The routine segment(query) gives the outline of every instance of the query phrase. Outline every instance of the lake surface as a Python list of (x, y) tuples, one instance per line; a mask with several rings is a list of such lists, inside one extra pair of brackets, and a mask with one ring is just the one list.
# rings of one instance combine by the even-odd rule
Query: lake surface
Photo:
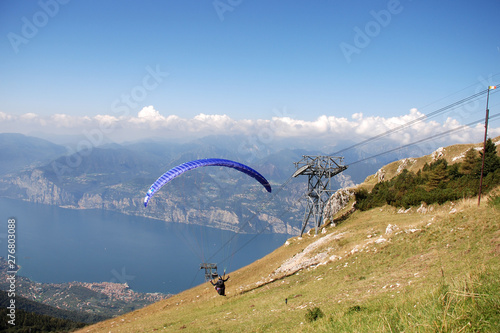
[(9, 218), (16, 218), (16, 262), (22, 267), (18, 274), (42, 283), (58, 283), (75, 281), (86, 282), (111, 282), (128, 283), (133, 290), (140, 292), (176, 293), (204, 282), (204, 271), (200, 269), (200, 263), (205, 262), (217, 263), (221, 274), (225, 267), (228, 273), (249, 264), (271, 252), (283, 244), (289, 236), (285, 235), (269, 234), (247, 235), (198, 226), (164, 222), (150, 219), (101, 210), (75, 210), (8, 199), (0, 198), (0, 256), (7, 257), (7, 222)]

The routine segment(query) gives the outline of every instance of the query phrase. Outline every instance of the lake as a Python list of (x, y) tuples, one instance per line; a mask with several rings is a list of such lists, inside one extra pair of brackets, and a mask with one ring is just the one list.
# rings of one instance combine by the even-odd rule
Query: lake
[(0, 232), (0, 256), (7, 257), (7, 222), (9, 218), (16, 218), (16, 262), (22, 267), (18, 274), (43, 283), (59, 283), (76, 281), (85, 282), (110, 282), (127, 283), (135, 291), (146, 292), (177, 293), (204, 282), (204, 271), (200, 269), (200, 263), (205, 262), (218, 263), (219, 273), (225, 268), (229, 274), (233, 271), (245, 266), (266, 255), (283, 244), (289, 236), (280, 234), (241, 234), (198, 226), (166, 222), (101, 210), (74, 210), (10, 199), (0, 198), (1, 227)]

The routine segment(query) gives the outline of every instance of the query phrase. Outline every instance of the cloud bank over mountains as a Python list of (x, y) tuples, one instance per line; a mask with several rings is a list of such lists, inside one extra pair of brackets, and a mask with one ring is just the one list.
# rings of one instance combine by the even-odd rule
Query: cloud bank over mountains
[[(463, 119), (465, 123), (451, 116), (447, 116), (440, 121), (429, 119), (417, 109), (411, 109), (408, 114), (390, 118), (378, 117), (366, 117), (361, 113), (355, 113), (349, 118), (323, 115), (312, 121), (298, 119), (287, 113), (286, 109), (274, 111), (274, 116), (270, 119), (233, 119), (226, 115), (215, 115), (199, 114), (192, 118), (186, 118), (176, 115), (163, 115), (152, 106), (145, 106), (134, 116), (97, 115), (93, 116), (74, 116), (66, 114), (56, 114), (49, 116), (40, 116), (34, 113), (27, 113), (19, 116), (6, 113), (0, 111), (0, 132), (14, 132), (35, 136), (43, 134), (57, 135), (88, 136), (104, 138), (108, 141), (123, 142), (150, 138), (181, 139), (187, 140), (212, 135), (245, 135), (254, 136), (261, 141), (271, 141), (278, 138), (308, 138), (312, 137), (328, 139), (333, 144), (342, 140), (350, 140), (357, 142), (391, 131), (385, 138), (404, 145), (461, 127), (459, 131), (453, 131), (439, 139), (444, 142), (467, 143), (483, 140), (484, 127), (483, 122), (463, 127), (472, 120)], [(500, 127), (492, 121), (488, 132), (490, 137), (500, 136)]]

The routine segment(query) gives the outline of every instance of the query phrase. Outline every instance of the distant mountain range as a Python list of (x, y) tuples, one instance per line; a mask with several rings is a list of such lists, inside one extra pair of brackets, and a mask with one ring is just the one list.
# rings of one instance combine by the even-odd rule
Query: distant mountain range
[[(339, 148), (324, 146), (317, 149), (295, 148), (307, 146), (302, 142), (281, 139), (271, 143), (261, 144), (253, 142), (242, 136), (213, 136), (184, 143), (157, 141), (146, 141), (118, 144), (108, 144), (97, 147), (82, 145), (78, 151), (34, 137), (8, 133), (0, 135), (0, 196), (57, 206), (78, 209), (104, 209), (171, 222), (198, 224), (241, 232), (267, 232), (296, 234), (300, 229), (304, 212), (301, 199), (307, 187), (307, 179), (299, 177), (289, 180), (295, 169), (294, 162), (299, 161), (303, 155), (326, 155)], [(232, 159), (253, 167), (266, 177), (272, 184), (273, 193), (267, 193), (253, 179), (236, 171), (212, 167), (194, 170), (175, 179), (156, 194), (146, 209), (143, 205), (143, 198), (150, 185), (161, 175), (172, 167), (191, 160), (211, 157)], [(395, 152), (362, 162), (354, 163), (391, 147), (380, 143), (351, 149), (344, 153), (345, 162), (354, 164), (332, 180), (332, 190), (362, 182), (367, 176), (376, 172), (381, 166), (412, 153), (408, 150)]]
[(50, 162), (65, 153), (65, 149), (63, 146), (57, 145), (45, 140), (33, 137), (29, 137), (21, 134), (11, 133), (2, 133), (0, 136), (0, 176), (27, 168), (39, 166)]

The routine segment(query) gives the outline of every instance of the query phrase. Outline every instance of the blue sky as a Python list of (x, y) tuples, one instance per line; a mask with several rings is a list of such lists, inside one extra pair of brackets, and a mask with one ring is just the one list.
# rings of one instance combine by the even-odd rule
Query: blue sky
[[(220, 123), (221, 115), (235, 127), (242, 127), (242, 120), (252, 120), (254, 128), (259, 127), (257, 121), (270, 121), (274, 116), (302, 122), (299, 127), (313, 123), (326, 116), (353, 122), (353, 115), (362, 113), (365, 119), (404, 119), (414, 108), (424, 114), (500, 82), (500, 4), (497, 0), (465, 1), (386, 0), (382, 1), (264, 1), (260, 0), (160, 1), (98, 1), (56, 0), (24, 1), (2, 0), (0, 7), (0, 131), (12, 131), (12, 123), (22, 132), (27, 119), (38, 124), (45, 124), (59, 114), (68, 122), (78, 123), (82, 117), (90, 122), (105, 119), (116, 122), (119, 117), (165, 122), (168, 117), (177, 117), (188, 122), (201, 114), (213, 116), (211, 120)], [(150, 111), (138, 116), (140, 111), (150, 106)], [(492, 113), (497, 98), (492, 94)], [(485, 112), (482, 106), (471, 112)]]

